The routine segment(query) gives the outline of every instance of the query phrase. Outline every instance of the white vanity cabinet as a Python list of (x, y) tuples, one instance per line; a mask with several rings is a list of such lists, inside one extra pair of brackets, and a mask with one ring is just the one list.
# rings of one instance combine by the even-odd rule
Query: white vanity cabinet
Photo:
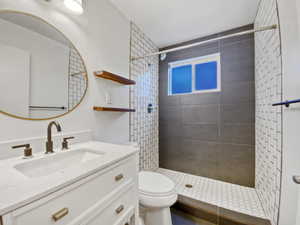
[(65, 187), (57, 191), (27, 205), (14, 210), (2, 216), (2, 221), (3, 225), (136, 225), (138, 208), (138, 199), (137, 184), (138, 170), (137, 165), (138, 155), (131, 155), (130, 157), (114, 163), (108, 167), (95, 173), (81, 179), (76, 182)]

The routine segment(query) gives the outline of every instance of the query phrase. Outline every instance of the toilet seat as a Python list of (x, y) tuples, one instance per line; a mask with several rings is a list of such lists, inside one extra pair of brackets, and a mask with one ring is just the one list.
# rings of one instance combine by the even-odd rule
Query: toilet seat
[(152, 172), (140, 172), (139, 177), (139, 196), (140, 204), (144, 205), (145, 207), (158, 208), (165, 207), (169, 207), (175, 203), (177, 199), (177, 194), (175, 190), (175, 186), (174, 182), (167, 177), (161, 174)]

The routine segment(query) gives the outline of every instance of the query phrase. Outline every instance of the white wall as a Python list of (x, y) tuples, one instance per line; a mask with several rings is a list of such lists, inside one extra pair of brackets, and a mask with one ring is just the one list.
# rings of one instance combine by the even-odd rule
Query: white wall
[[(300, 104), (295, 104), (288, 109), (284, 107), (283, 120), (283, 158), (282, 191), (280, 213), (280, 225), (293, 225), (300, 224), (300, 220), (296, 224), (296, 217), (298, 205), (298, 194), (300, 191), (300, 186), (293, 183), (292, 178), (293, 175), (300, 175), (300, 157), (299, 140), (300, 134), (299, 130), (300, 126)], [(283, 91), (284, 99), (296, 99), (300, 98), (300, 45), (298, 21), (296, 4), (298, 0), (278, 0), (282, 40), (283, 77)]]
[[(97, 105), (106, 105), (105, 100), (105, 94), (108, 92), (111, 96), (113, 106), (129, 107), (129, 86), (123, 86), (113, 82), (100, 79), (92, 76), (93, 71), (102, 69), (114, 72), (114, 73), (129, 77), (130, 36), (130, 22), (117, 11), (108, 0), (90, 0), (89, 3), (88, 20), (89, 26), (89, 62), (91, 82), (90, 83), (96, 91), (93, 94), (93, 103)], [(115, 142), (123, 142), (129, 140), (129, 113), (94, 112), (93, 130), (95, 131), (95, 136), (100, 139)]]
[[(96, 104), (101, 105), (105, 104), (104, 99), (104, 93), (108, 91), (112, 93), (113, 106), (128, 106), (129, 94), (128, 87), (121, 87), (110, 82), (94, 78), (93, 71), (96, 70), (106, 69), (111, 71), (128, 77), (129, 69), (129, 55), (130, 23), (106, 0), (89, 0), (88, 4), (88, 8), (82, 16), (71, 15), (68, 11), (63, 10), (62, 0), (54, 0), (49, 3), (43, 1), (13, 0), (1, 0), (0, 5), (0, 9), (21, 10), (38, 16), (43, 18), (63, 32), (74, 44), (82, 55), (87, 65), (89, 80), (89, 87), (87, 95), (81, 105), (73, 112), (58, 120), (62, 125), (63, 132), (79, 131), (92, 129), (94, 139), (115, 142), (124, 142), (129, 140), (129, 114), (94, 112), (91, 108)], [(0, 114), (0, 141), (12, 140), (16, 138), (21, 138), (43, 136), (46, 134), (46, 128), (49, 121), (27, 121), (15, 119)], [(0, 150), (8, 152), (12, 150), (6, 148)]]

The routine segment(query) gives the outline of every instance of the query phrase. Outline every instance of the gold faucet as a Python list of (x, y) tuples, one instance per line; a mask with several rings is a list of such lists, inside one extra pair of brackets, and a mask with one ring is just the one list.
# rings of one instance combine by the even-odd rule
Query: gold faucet
[(49, 154), (54, 153), (53, 149), (52, 132), (52, 126), (54, 125), (59, 133), (60, 132), (62, 131), (61, 127), (59, 123), (55, 121), (53, 121), (49, 123), (47, 131), (47, 135), (46, 150), (45, 154)]

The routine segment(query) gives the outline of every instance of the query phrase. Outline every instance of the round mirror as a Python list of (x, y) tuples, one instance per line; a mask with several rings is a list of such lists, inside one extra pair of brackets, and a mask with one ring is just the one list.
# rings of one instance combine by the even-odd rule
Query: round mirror
[(54, 27), (43, 20), (37, 17), (23, 13), (4, 11), (0, 12), (0, 31), (1, 29), (0, 41), (0, 112), (10, 116), (22, 119), (41, 120), (51, 119), (65, 115), (76, 108), (80, 103), (84, 97), (87, 89), (87, 73), (85, 65), (80, 54), (69, 40), (59, 31)]

